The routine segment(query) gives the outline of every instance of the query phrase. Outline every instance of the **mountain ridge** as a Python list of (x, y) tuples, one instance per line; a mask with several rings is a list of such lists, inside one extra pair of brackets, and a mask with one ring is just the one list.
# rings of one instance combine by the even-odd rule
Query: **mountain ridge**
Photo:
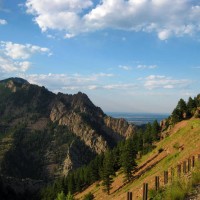
[[(39, 163), (38, 165), (44, 170), (47, 177), (43, 177), (43, 174), (26, 178), (34, 178), (38, 179), (65, 175), (71, 170), (85, 164), (92, 159), (94, 155), (99, 154), (106, 151), (106, 149), (111, 148), (119, 141), (127, 138), (135, 133), (135, 127), (122, 119), (116, 119), (109, 117), (98, 107), (93, 104), (86, 94), (79, 92), (73, 95), (60, 93), (56, 94), (49, 91), (44, 87), (34, 85), (23, 79), (14, 77), (16, 78), (10, 78), (0, 81), (0, 131), (5, 131), (0, 142), (0, 146), (6, 146), (7, 151), (2, 151), (0, 159), (1, 164), (1, 170), (4, 169), (3, 173), (20, 178), (26, 177), (26, 173), (22, 171), (19, 164), (16, 172), (9, 172), (5, 167), (12, 164), (11, 159), (15, 154), (18, 148), (18, 157), (20, 160), (20, 151), (29, 164), (24, 163), (28, 170), (31, 166), (32, 161), (27, 158), (38, 150), (38, 158), (32, 157)], [(41, 142), (40, 146), (36, 145), (39, 150), (29, 144), (30, 140), (37, 145), (38, 138)], [(10, 141), (9, 145), (4, 145), (4, 140)], [(26, 145), (26, 153), (20, 145)], [(18, 134), (21, 140), (19, 140), (14, 136)], [(84, 151), (88, 152), (88, 156), (83, 154)], [(41, 144), (46, 143), (44, 147)], [(31, 154), (31, 148), (33, 152)], [(2, 162), (4, 166), (2, 167)]]

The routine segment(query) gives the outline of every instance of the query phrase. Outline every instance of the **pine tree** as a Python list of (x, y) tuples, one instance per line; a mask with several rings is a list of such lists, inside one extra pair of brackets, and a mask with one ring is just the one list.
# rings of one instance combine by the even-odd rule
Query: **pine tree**
[(151, 144), (152, 144), (153, 139), (151, 134), (152, 130), (152, 127), (150, 123), (149, 122), (146, 126), (146, 128), (144, 134), (144, 143)]
[(195, 100), (194, 100), (190, 97), (189, 97), (187, 105), (188, 111), (191, 117), (193, 115), (196, 107), (196, 103)]
[(176, 108), (175, 108), (172, 113), (171, 117), (172, 119), (172, 123), (176, 123), (182, 120), (182, 114), (180, 110)]
[(113, 167), (112, 159), (112, 155), (110, 151), (108, 151), (107, 153), (106, 151), (105, 157), (103, 161), (103, 165), (101, 171), (102, 184), (104, 188), (103, 190), (107, 192), (107, 194), (110, 194), (111, 186), (113, 181), (113, 177), (115, 174)]
[(136, 155), (136, 152), (131, 139), (128, 139), (125, 144), (123, 150), (122, 154), (121, 155), (121, 166), (122, 164), (123, 171), (125, 175), (125, 181), (131, 181), (132, 177), (132, 172), (136, 165), (135, 159)]
[(152, 137), (154, 141), (159, 139), (160, 135), (159, 137), (160, 127), (157, 120), (155, 120), (152, 125), (152, 127), (151, 131)]

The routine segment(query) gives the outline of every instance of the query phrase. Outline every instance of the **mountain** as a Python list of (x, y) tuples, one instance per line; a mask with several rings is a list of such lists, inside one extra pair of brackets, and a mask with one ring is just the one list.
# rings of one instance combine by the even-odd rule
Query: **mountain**
[(61, 93), (55, 94), (40, 86), (31, 84), (26, 80), (19, 78), (11, 78), (0, 81), (0, 174), (6, 177), (12, 177), (20, 179), (25, 178), (45, 180), (49, 181), (55, 178), (63, 175), (67, 175), (69, 171), (88, 163), (96, 155), (106, 151), (108, 148), (112, 148), (120, 141), (127, 138), (135, 133), (135, 127), (123, 119), (115, 119), (106, 115), (101, 109), (93, 104), (86, 94), (80, 92), (74, 95), (70, 95)]

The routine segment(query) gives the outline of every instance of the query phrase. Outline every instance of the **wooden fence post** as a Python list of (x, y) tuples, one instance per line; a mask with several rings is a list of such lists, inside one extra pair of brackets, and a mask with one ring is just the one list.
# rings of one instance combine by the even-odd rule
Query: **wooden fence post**
[(129, 200), (129, 192), (127, 192), (127, 200)]
[(148, 198), (148, 183), (143, 183), (143, 200), (147, 200)]
[(188, 172), (192, 171), (191, 170), (191, 159), (189, 157), (188, 162)]
[(187, 173), (186, 166), (186, 161), (184, 161), (183, 164), (183, 173), (186, 174)]
[(174, 168), (171, 167), (171, 182), (173, 182), (174, 178)]
[(132, 200), (132, 192), (127, 192), (127, 200)]
[(155, 190), (158, 191), (159, 189), (159, 176), (155, 176)]
[(192, 167), (196, 166), (195, 165), (195, 156), (192, 156)]
[(179, 178), (181, 175), (181, 165), (180, 163), (177, 167), (177, 174)]
[(164, 184), (165, 186), (168, 182), (168, 171), (164, 171)]
[(132, 192), (130, 192), (129, 195), (129, 200), (132, 200)]

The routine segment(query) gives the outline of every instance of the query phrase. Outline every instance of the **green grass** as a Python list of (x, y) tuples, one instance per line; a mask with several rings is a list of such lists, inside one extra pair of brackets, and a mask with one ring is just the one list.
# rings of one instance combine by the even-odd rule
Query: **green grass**
[(200, 173), (199, 166), (200, 165), (196, 166), (191, 175), (191, 179), (186, 176), (183, 177), (179, 179), (180, 178), (176, 178), (172, 184), (164, 188), (165, 187), (160, 188), (157, 192), (153, 189), (152, 188), (149, 192), (149, 195), (150, 199), (155, 200), (184, 200), (187, 195), (192, 193), (194, 186), (200, 183)]

